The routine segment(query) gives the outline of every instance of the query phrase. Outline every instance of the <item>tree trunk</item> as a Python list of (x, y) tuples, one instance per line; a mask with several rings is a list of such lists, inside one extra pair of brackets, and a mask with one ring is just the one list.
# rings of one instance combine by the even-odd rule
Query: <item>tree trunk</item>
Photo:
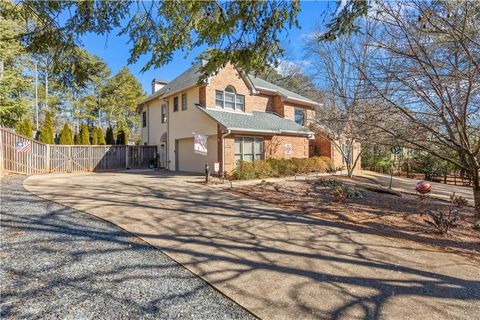
[(473, 187), (474, 201), (476, 216), (476, 221), (477, 219), (476, 226), (480, 228), (480, 179), (478, 171), (473, 175)]
[(353, 176), (353, 166), (347, 166), (347, 174), (349, 178), (352, 178)]

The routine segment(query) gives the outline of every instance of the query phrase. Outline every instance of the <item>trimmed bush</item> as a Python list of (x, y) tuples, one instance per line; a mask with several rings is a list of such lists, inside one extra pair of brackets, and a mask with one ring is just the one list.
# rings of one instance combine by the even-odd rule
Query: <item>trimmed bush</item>
[(92, 145), (98, 145), (98, 130), (96, 126), (94, 126), (92, 132)]
[(53, 133), (54, 121), (53, 116), (51, 112), (47, 112), (45, 116), (44, 126), (41, 130), (40, 137), (40, 141), (47, 144), (54, 144), (54, 131)]
[(73, 145), (74, 143), (73, 134), (71, 129), (67, 123), (66, 122), (61, 132), (60, 133), (59, 144), (64, 145)]
[(241, 180), (256, 179), (270, 177), (277, 175), (268, 162), (259, 160), (256, 160), (251, 162), (243, 161), (239, 161), (237, 169), (233, 171), (232, 175), (233, 179), (237, 180)]
[(312, 158), (302, 158), (280, 159), (268, 159), (267, 161), (259, 160), (253, 161), (253, 162), (239, 161), (237, 168), (232, 173), (232, 178), (238, 180), (259, 179), (269, 177), (279, 177), (306, 174), (316, 172), (327, 172), (331, 167), (331, 163), (329, 159), (325, 157), (314, 157)]
[(126, 132), (122, 129), (118, 131), (117, 135), (116, 144), (119, 145), (124, 145), (128, 144), (128, 141)]
[(89, 145), (90, 143), (90, 136), (89, 129), (87, 124), (82, 124), (81, 127), (80, 132), (78, 137), (78, 141), (80, 145)]
[(105, 140), (107, 145), (114, 145), (115, 143), (114, 135), (113, 132), (113, 128), (110, 126), (107, 128)]
[(106, 143), (106, 142), (103, 130), (101, 127), (97, 127), (98, 144), (99, 145), (105, 145)]

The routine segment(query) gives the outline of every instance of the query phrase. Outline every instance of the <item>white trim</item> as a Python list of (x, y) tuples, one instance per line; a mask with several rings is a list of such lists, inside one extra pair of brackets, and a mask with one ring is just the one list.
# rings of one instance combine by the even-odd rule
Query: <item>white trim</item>
[(266, 130), (254, 129), (236, 128), (227, 128), (228, 130), (233, 131), (245, 132), (268, 133), (276, 134), (280, 133), (280, 131)]
[(246, 115), (253, 115), (253, 113), (251, 113), (240, 111), (228, 109), (224, 109), (219, 107), (209, 108), (211, 107), (205, 107), (205, 109), (209, 109), (217, 111), (230, 113)]
[(284, 131), (276, 130), (267, 130), (255, 129), (235, 128), (227, 128), (228, 130), (242, 132), (256, 132), (261, 133), (284, 134), (304, 135), (309, 136), (315, 134), (312, 132), (302, 132), (298, 131), (282, 130)]
[[(215, 105), (215, 109), (222, 110), (239, 112), (240, 113), (245, 113), (246, 102), (245, 95), (241, 94), (237, 94), (237, 91), (234, 86), (229, 84), (222, 90), (215, 89), (214, 91), (215, 97), (214, 95)], [(233, 95), (233, 105), (234, 105), (233, 109), (227, 108), (225, 106), (226, 102), (225, 98), (227, 94), (232, 95)], [(217, 106), (217, 92), (221, 92), (222, 94), (222, 107)], [(243, 99), (243, 109), (242, 111), (239, 107), (237, 110), (237, 97), (242, 97)], [(233, 93), (231, 92), (226, 91), (227, 87), (231, 87), (234, 91)]]
[(198, 86), (199, 88), (200, 86), (199, 84), (195, 84), (170, 92), (160, 92), (161, 90), (154, 94), (139, 102), (138, 105), (141, 105), (145, 103), (155, 99), (156, 98), (168, 98), (179, 93), (183, 91), (185, 91)]
[(286, 100), (291, 102), (304, 103), (305, 103), (310, 106), (320, 106), (321, 104), (316, 102), (312, 100), (306, 100), (288, 96), (281, 92), (280, 91), (262, 87), (257, 86), (256, 88), (261, 91), (263, 91), (267, 93), (280, 95), (282, 97)]
[(253, 83), (253, 82), (248, 75), (244, 72), (240, 70), (238, 70), (234, 65), (234, 67), (237, 71), (242, 79), (246, 83), (249, 88), (252, 95), (256, 95), (259, 93), (256, 87)]
[(263, 136), (247, 136), (237, 135), (233, 137), (234, 141), (234, 146), (233, 151), (234, 159), (236, 155), (235, 148), (236, 139), (242, 139), (241, 142), (241, 161), (247, 161), (243, 159), (245, 154), (244, 150), (245, 150), (244, 146), (245, 142), (245, 138), (252, 139), (253, 139), (253, 147), (252, 154), (251, 154), (253, 158), (252, 161), (258, 160), (255, 157), (257, 153), (255, 151), (255, 144), (257, 140), (261, 140), (261, 157), (260, 161), (265, 159), (265, 147), (264, 142), (265, 140)]

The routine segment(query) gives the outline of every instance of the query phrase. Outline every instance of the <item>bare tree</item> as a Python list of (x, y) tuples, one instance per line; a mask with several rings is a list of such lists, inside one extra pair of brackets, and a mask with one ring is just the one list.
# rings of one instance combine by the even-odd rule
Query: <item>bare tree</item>
[(315, 129), (324, 139), (329, 140), (342, 156), (349, 177), (351, 177), (361, 158), (360, 142), (369, 140), (372, 134), (379, 130), (368, 125), (368, 113), (374, 110), (365, 107), (373, 102), (369, 98), (365, 79), (363, 77), (363, 70), (367, 67), (371, 55), (369, 51), (368, 38), (359, 35), (354, 37), (340, 36), (334, 41), (326, 42), (321, 40), (322, 34), (320, 31), (307, 45), (308, 58), (313, 61), (314, 69), (314, 78), (324, 92), (324, 104), (318, 108), (316, 114)]
[(476, 213), (480, 227), (480, 91), (480, 3), (476, 1), (404, 1), (397, 2), (379, 2), (375, 12), (369, 16), (376, 21), (378, 28), (368, 31), (366, 35), (370, 40), (371, 51), (375, 51), (375, 57), (370, 59), (367, 70), (362, 65), (358, 68), (369, 87), (370, 94), (383, 101), (380, 119), (394, 118), (399, 126), (392, 128), (382, 121), (374, 121), (373, 126), (409, 147), (427, 152), (451, 163), (465, 171), (472, 178)]

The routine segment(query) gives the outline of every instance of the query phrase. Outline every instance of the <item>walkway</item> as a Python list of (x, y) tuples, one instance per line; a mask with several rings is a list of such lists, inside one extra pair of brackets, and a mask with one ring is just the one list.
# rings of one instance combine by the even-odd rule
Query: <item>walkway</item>
[[(437, 198), (448, 200), (454, 191), (456, 196), (461, 196), (469, 200), (469, 203), (473, 205), (473, 192), (472, 188), (460, 186), (442, 184), (442, 183), (429, 182), (432, 186), (432, 190), (430, 195)], [(393, 177), (392, 184), (392, 189), (398, 191), (408, 193), (415, 193), (415, 185), (419, 180), (412, 179), (400, 177)], [(390, 176), (383, 174), (371, 171), (362, 170), (355, 173), (356, 175), (361, 176), (375, 180), (378, 183), (388, 188), (390, 181)]]

